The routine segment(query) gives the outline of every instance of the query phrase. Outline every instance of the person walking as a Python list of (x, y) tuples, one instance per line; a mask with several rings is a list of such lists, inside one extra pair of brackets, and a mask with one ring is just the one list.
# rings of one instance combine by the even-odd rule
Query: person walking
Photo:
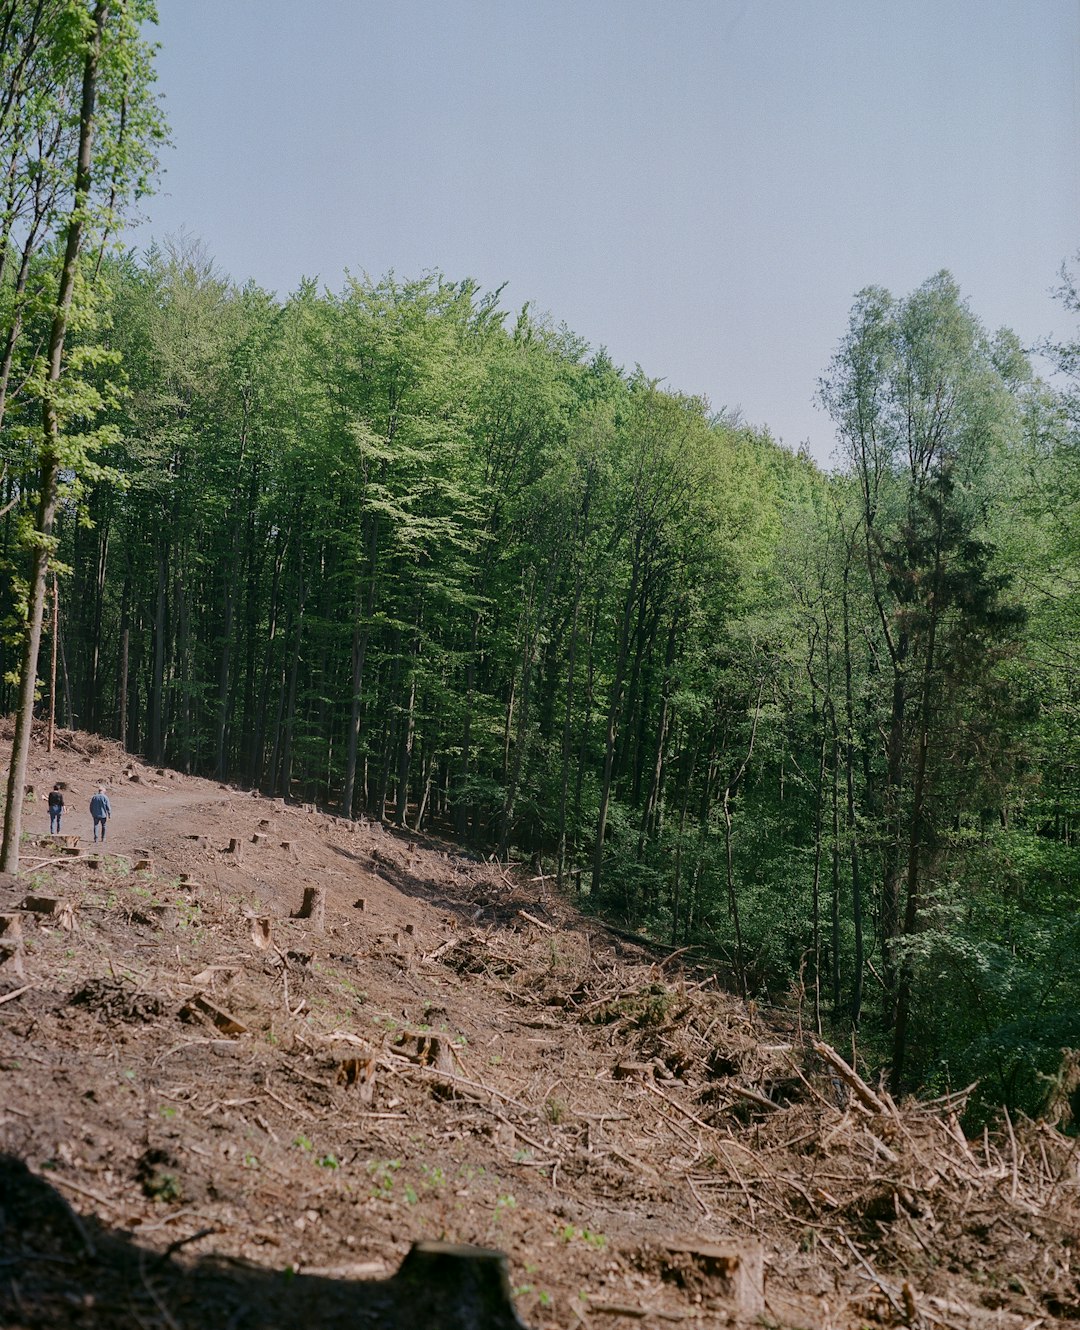
[(90, 810), (94, 825), (94, 842), (98, 842), (100, 829), (100, 841), (105, 842), (107, 820), (111, 815), (111, 807), (104, 787), (100, 787), (90, 802)]
[(59, 834), (61, 829), (61, 820), (65, 805), (64, 797), (58, 782), (50, 792), (48, 798), (48, 805), (50, 820), (50, 830), (52, 834)]

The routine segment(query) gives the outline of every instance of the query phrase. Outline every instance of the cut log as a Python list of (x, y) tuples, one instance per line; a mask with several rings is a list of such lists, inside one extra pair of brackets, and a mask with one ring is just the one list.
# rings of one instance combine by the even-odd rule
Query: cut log
[(325, 911), (326, 893), (325, 888), (312, 886), (304, 887), (303, 899), (300, 908), (293, 917), (308, 920), (313, 930), (321, 932), (325, 926)]

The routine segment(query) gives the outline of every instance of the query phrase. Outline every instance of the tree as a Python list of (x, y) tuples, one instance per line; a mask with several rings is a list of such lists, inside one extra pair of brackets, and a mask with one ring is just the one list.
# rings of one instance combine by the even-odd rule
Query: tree
[[(949, 776), (969, 708), (1023, 622), (1023, 611), (1007, 597), (1009, 578), (997, 567), (988, 532), (991, 463), (1018, 436), (1019, 414), (1013, 393), (995, 358), (995, 347), (963, 303), (952, 277), (942, 272), (902, 302), (875, 288), (858, 297), (847, 335), (822, 386), (822, 396), (840, 432), (860, 494), (863, 552), (890, 682), (883, 746), (881, 928), (892, 1007), (894, 1083), (903, 1084), (915, 977), (904, 943), (919, 931), (925, 900), (925, 880), (953, 814), (966, 805), (965, 790)], [(978, 761), (988, 766), (1009, 737), (1004, 717), (984, 734)]]
[[(32, 721), (47, 572), (54, 547), (53, 533), (61, 469), (77, 470), (88, 462), (93, 440), (86, 435), (63, 434), (70, 417), (89, 413), (101, 401), (66, 389), (65, 347), (80, 279), (80, 256), (87, 238), (96, 238), (102, 245), (124, 201), (140, 187), (151, 142), (160, 131), (152, 113), (136, 116), (137, 133), (129, 133), (129, 108), (133, 103), (143, 110), (147, 103), (148, 73), (139, 25), (151, 14), (146, 6), (119, 2), (112, 11), (107, 0), (97, 0), (91, 13), (80, 0), (68, 0), (49, 8), (50, 31), (41, 40), (53, 42), (58, 56), (73, 48), (81, 57), (77, 150), (60, 269), (50, 318), (46, 353), (30, 375), (41, 407), (41, 433), (37, 462), (37, 506), (31, 541), (31, 555), (15, 734), (9, 773), (0, 866), (9, 873), (18, 871), (23, 792)], [(105, 198), (96, 206), (92, 192), (94, 160), (109, 171)], [(95, 149), (95, 132), (102, 128), (116, 131), (100, 137)], [(64, 172), (63, 157), (47, 164)], [(57, 125), (56, 142), (63, 141), (62, 122)]]

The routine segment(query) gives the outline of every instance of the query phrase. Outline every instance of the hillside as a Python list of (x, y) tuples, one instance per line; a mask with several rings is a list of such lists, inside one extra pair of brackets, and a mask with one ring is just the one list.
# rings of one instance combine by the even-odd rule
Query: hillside
[[(450, 845), (142, 765), (105, 740), (66, 731), (52, 756), (34, 744), (22, 874), (1, 881), (0, 979), (0, 1323), (17, 1328), (413, 1325), (416, 1306), (388, 1280), (416, 1239), (478, 1244), (507, 1252), (517, 1313), (530, 1327), (720, 1325), (736, 1319), (777, 1326), (907, 1325), (1027, 1329), (1080, 1319), (1078, 1140), (1028, 1121), (968, 1141), (957, 1123), (963, 1100), (896, 1105), (781, 1013), (748, 1009), (705, 972), (580, 915), (541, 879), (469, 857)], [(94, 856), (86, 803), (98, 783), (108, 786), (114, 812), (105, 853)], [(43, 791), (66, 784), (65, 835), (80, 836), (79, 848), (49, 840)], [(325, 920), (295, 918), (307, 887), (324, 889)]]

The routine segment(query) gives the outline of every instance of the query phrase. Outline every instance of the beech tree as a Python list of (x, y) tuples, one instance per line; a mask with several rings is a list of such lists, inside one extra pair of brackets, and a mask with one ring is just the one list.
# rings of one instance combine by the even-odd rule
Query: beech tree
[[(9, 76), (0, 123), (0, 133), (8, 137), (10, 166), (0, 256), (5, 262), (21, 233), (21, 253), (11, 301), (0, 387), (6, 400), (12, 358), (24, 323), (30, 257), (50, 238), (49, 223), (59, 216), (60, 199), (67, 202), (55, 291), (49, 310), (46, 350), (30, 362), (26, 389), (40, 404), (40, 437), (36, 459), (36, 514), (26, 540), (30, 547), (15, 733), (9, 770), (0, 866), (9, 873), (18, 871), (23, 791), (32, 720), (47, 571), (55, 549), (54, 530), (61, 470), (85, 471), (96, 441), (91, 433), (69, 431), (73, 420), (93, 418), (104, 398), (77, 376), (95, 357), (86, 345), (75, 358), (64, 356), (72, 317), (88, 313), (92, 296), (79, 297), (81, 255), (88, 239), (103, 246), (123, 204), (143, 186), (160, 128), (148, 98), (149, 70), (140, 25), (153, 15), (147, 5), (99, 0), (90, 9), (80, 0), (58, 0), (51, 4), (8, 7), (3, 63)], [(70, 135), (66, 106), (78, 105), (73, 161), (65, 151)], [(43, 63), (51, 77), (43, 87), (33, 84), (33, 72)], [(27, 142), (36, 143), (36, 156), (27, 156)], [(95, 194), (94, 164), (100, 168)]]

